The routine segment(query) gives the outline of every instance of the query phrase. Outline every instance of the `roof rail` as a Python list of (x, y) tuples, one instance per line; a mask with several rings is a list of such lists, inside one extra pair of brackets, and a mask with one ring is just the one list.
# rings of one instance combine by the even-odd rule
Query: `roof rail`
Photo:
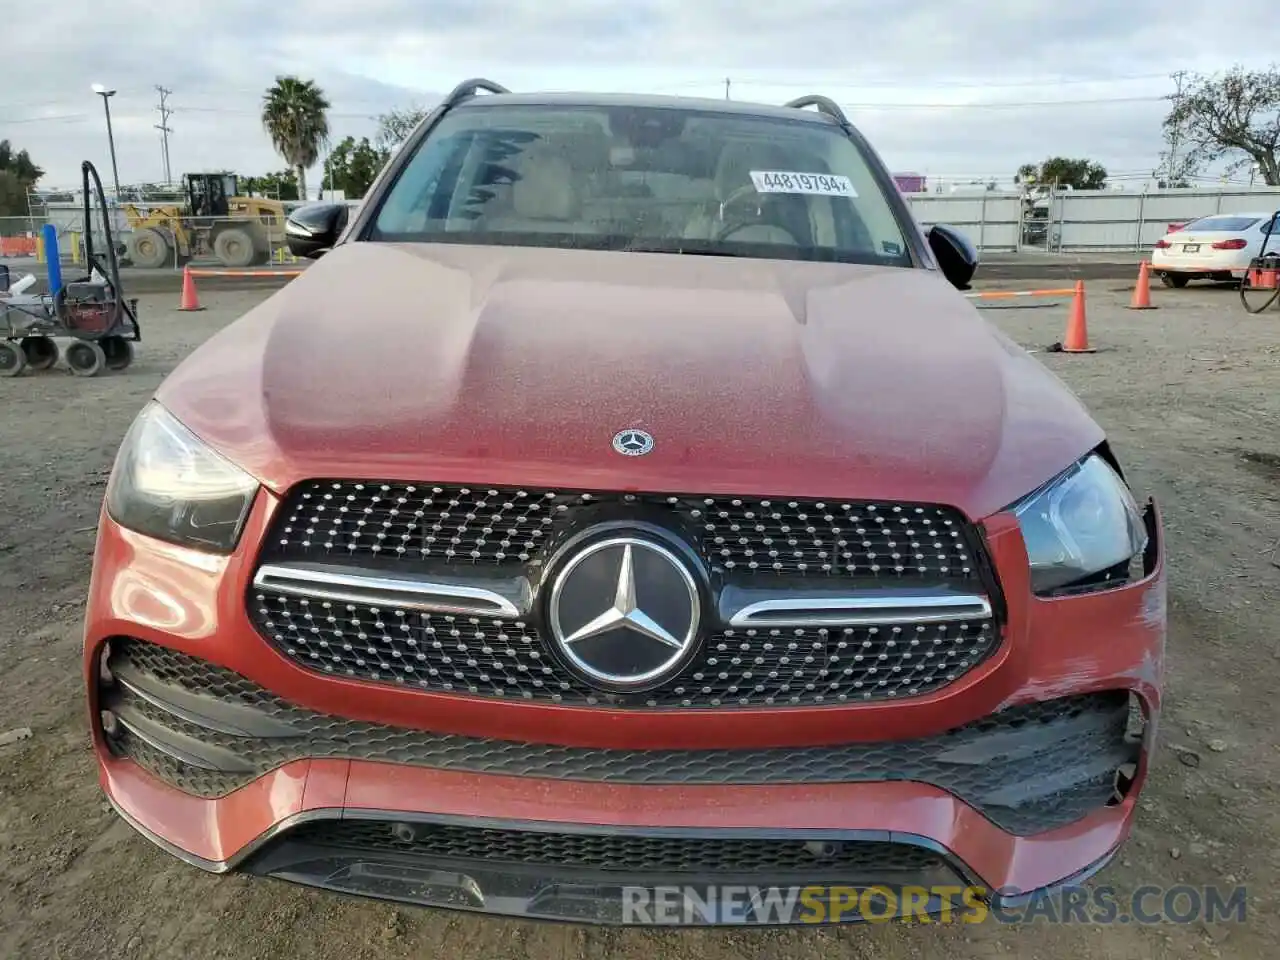
[(806, 95), (788, 102), (784, 106), (788, 108), (802, 109), (806, 107), (815, 106), (820, 112), (828, 115), (844, 126), (849, 126), (849, 121), (841, 108), (833, 101), (825, 96), (817, 95)]
[(448, 106), (453, 106), (473, 96), (479, 92), (484, 91), (494, 94), (502, 94), (511, 93), (506, 88), (492, 81), (482, 78), (471, 78), (457, 85), (445, 98), (444, 103)]

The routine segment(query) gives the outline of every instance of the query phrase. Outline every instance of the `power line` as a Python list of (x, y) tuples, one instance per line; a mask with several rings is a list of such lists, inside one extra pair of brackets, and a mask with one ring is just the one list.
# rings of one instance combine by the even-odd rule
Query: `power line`
[(48, 122), (81, 122), (91, 119), (88, 114), (65, 114), (40, 117), (16, 118), (0, 118), (0, 123), (9, 124), (18, 124)]
[(158, 108), (161, 118), (160, 124), (154, 126), (161, 131), (162, 139), (164, 176), (166, 185), (172, 181), (169, 147), (169, 134), (173, 131), (168, 125), (168, 117), (172, 114), (173, 110), (167, 106), (167, 97), (173, 93), (162, 85), (155, 85), (160, 97)]
[(841, 105), (847, 108), (908, 110), (915, 109), (945, 109), (956, 110), (979, 109), (1012, 109), (1017, 108), (1074, 106), (1148, 102), (1157, 102), (1168, 99), (1164, 96), (1138, 96), (1086, 99), (1069, 99), (1030, 101), (990, 101), (974, 103), (914, 103), (906, 102), (884, 103), (853, 103), (841, 100)]
[[(189, 113), (212, 113), (245, 116), (259, 116), (259, 112), (255, 110), (248, 110), (240, 108), (201, 106), (183, 106), (174, 108), (174, 112)], [(326, 111), (326, 117), (334, 119), (363, 119), (376, 120), (377, 116), (373, 114), (338, 112)]]
[[(806, 88), (815, 90), (866, 89), (870, 88), (891, 89), (1008, 89), (1098, 84), (1167, 79), (1167, 73), (1138, 74), (1007, 81), (997, 80), (932, 78), (916, 82), (905, 83), (899, 80), (871, 79), (846, 80), (840, 79), (795, 80), (758, 77), (735, 78), (735, 83), (766, 87)], [(716, 86), (724, 81), (708, 79), (702, 80), (686, 80), (663, 84), (663, 88), (678, 89)]]

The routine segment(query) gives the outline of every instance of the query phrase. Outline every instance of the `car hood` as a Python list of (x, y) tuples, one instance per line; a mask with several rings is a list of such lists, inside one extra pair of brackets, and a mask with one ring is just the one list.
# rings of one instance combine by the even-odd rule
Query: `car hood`
[[(325, 477), (686, 493), (810, 496), (948, 503), (977, 518), (997, 511), (1063, 469), (1102, 440), (1102, 433), (1065, 385), (986, 322), (974, 307), (932, 270), (655, 254), (454, 245), (355, 243), (342, 245), (189, 356), (161, 386), (157, 399), (210, 444), (277, 492), (306, 477)], [(624, 428), (643, 428), (657, 441), (648, 456), (624, 457), (612, 450), (611, 437)]]

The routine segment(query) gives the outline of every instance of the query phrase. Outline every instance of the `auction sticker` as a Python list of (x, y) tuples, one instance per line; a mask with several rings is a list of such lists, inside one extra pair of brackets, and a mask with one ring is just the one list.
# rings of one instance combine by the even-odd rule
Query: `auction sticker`
[(851, 197), (856, 198), (857, 194), (849, 178), (844, 176), (786, 171), (749, 171), (755, 190), (760, 193), (777, 193)]

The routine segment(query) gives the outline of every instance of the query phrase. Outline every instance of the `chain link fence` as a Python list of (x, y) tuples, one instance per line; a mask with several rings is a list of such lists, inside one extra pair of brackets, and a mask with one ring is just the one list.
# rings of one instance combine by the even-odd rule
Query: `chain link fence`
[[(173, 207), (129, 205), (111, 210), (112, 234), (123, 267), (178, 270), (185, 266), (241, 268), (298, 262), (286, 249), (283, 216), (269, 213), (235, 214), (219, 217), (193, 217), (180, 214)], [(55, 226), (59, 259), (66, 264), (84, 262), (86, 229), (81, 208), (49, 206), (44, 217), (0, 217), (0, 260), (41, 263), (46, 260), (42, 232), (45, 223)], [(92, 223), (94, 249), (101, 249), (105, 241), (99, 216)]]

